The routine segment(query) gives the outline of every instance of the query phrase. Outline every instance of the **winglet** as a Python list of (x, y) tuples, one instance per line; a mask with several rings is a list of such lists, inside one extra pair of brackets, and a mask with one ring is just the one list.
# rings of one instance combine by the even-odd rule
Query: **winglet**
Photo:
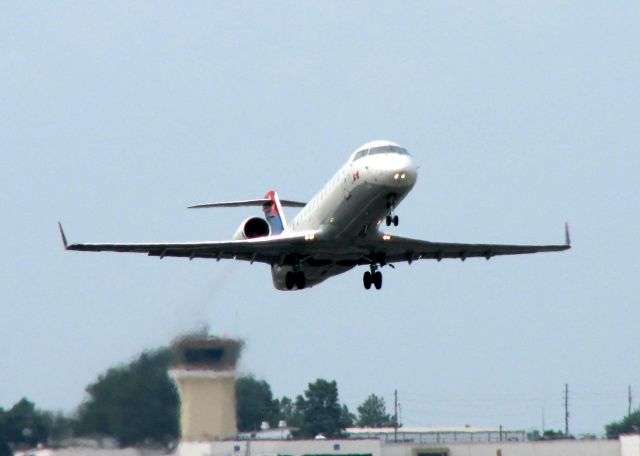
[(569, 223), (567, 222), (565, 222), (565, 245), (569, 247), (570, 245), (571, 247), (571, 241)]
[(61, 236), (65, 250), (68, 249), (68, 243), (64, 232), (62, 226), (60, 222), (58, 222), (58, 225)]

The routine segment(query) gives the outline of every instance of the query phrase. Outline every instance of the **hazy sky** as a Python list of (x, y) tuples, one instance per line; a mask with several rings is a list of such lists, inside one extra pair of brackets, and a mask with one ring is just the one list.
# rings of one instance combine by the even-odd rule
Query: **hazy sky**
[[(72, 411), (85, 397), (84, 387), (106, 369), (166, 343), (180, 333), (208, 323), (212, 332), (246, 339), (241, 369), (268, 380), (277, 396), (299, 394), (317, 377), (337, 380), (341, 398), (353, 411), (371, 392), (384, 396), (390, 406), (397, 387), (405, 425), (495, 425), (528, 430), (541, 427), (543, 408), (547, 427), (564, 428), (563, 388), (570, 383), (571, 431), (601, 433), (605, 424), (626, 414), (628, 383), (640, 399), (640, 214), (640, 6), (639, 2), (242, 2), (0, 2), (0, 234), (4, 244), (0, 278), (0, 407), (9, 407), (24, 395), (44, 408)], [(358, 145), (373, 139), (391, 139), (408, 148), (420, 166), (417, 186), (398, 209), (402, 224), (391, 232), (430, 240), (470, 242), (561, 243), (565, 219), (572, 223), (574, 247), (570, 252), (485, 260), (421, 262), (386, 270), (383, 290), (365, 292), (360, 268), (302, 293), (273, 290), (268, 267), (259, 264), (154, 258), (133, 254), (63, 252), (55, 222), (62, 220), (71, 241), (124, 242), (216, 240), (228, 238), (253, 209), (186, 211), (187, 204), (259, 197), (274, 187), (283, 198), (309, 200)]]

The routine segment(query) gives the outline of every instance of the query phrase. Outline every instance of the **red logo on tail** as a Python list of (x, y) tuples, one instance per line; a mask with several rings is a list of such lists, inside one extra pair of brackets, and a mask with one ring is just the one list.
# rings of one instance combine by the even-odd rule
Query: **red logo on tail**
[(272, 190), (265, 194), (265, 199), (269, 199), (270, 201), (270, 211), (272, 215), (279, 216), (279, 211), (276, 202), (276, 192)]

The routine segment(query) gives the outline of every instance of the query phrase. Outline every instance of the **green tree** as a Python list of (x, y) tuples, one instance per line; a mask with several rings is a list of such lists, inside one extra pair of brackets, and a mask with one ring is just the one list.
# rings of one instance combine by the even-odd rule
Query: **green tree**
[(47, 443), (50, 429), (46, 417), (43, 412), (36, 410), (35, 404), (24, 397), (18, 402), (5, 414), (6, 438), (7, 442), (17, 446), (34, 448), (39, 443)]
[(640, 432), (640, 408), (619, 421), (608, 424), (605, 428), (607, 438), (612, 439), (616, 439), (622, 434), (632, 433), (636, 433)]
[(77, 435), (105, 435), (115, 437), (122, 446), (145, 444), (166, 444), (178, 437), (178, 417), (179, 399), (173, 384), (167, 374), (173, 356), (169, 349), (159, 349), (142, 355), (130, 364), (110, 369), (85, 389), (90, 397), (79, 407), (76, 431)]
[(538, 441), (542, 440), (542, 436), (539, 430), (536, 429), (526, 434), (527, 440), (532, 441)]
[(286, 421), (288, 425), (293, 426), (295, 419), (294, 415), (295, 413), (295, 409), (293, 401), (289, 397), (283, 396), (278, 402), (279, 419)]
[(49, 443), (53, 445), (65, 439), (73, 437), (73, 429), (76, 424), (74, 419), (63, 414), (46, 411), (47, 412), (43, 412), (43, 417), (46, 423), (46, 426), (49, 431)]
[(556, 440), (569, 439), (573, 439), (574, 437), (570, 435), (567, 435), (561, 431), (547, 430), (546, 429), (542, 435), (541, 440)]
[(322, 379), (317, 379), (314, 383), (309, 383), (308, 387), (303, 396), (297, 396), (295, 404), (296, 412), (300, 414), (301, 422), (299, 425), (301, 436), (308, 437), (312, 437), (321, 433), (327, 437), (337, 437), (341, 435), (342, 425), (344, 420), (341, 407), (338, 400), (338, 391), (336, 382)]
[(52, 414), (37, 409), (34, 403), (25, 398), (23, 398), (7, 411), (0, 408), (0, 456), (7, 456), (12, 454), (11, 448), (32, 448), (36, 446), (40, 443), (46, 443), (50, 441), (52, 436), (53, 425)]
[(9, 447), (8, 432), (8, 424), (7, 420), (6, 413), (4, 409), (0, 408), (0, 456), (11, 456), (12, 454), (11, 448)]
[(389, 414), (387, 413), (384, 399), (373, 394), (372, 394), (357, 408), (358, 414), (358, 418), (357, 422), (360, 427), (378, 427), (391, 426), (393, 425), (393, 421)]
[(257, 380), (252, 376), (240, 377), (236, 382), (237, 422), (239, 431), (251, 431), (259, 429), (262, 421), (268, 421), (272, 426), (277, 425), (279, 414), (279, 402), (274, 400), (270, 386), (265, 380)]
[(560, 430), (557, 431), (553, 430), (546, 430), (541, 434), (539, 430), (534, 430), (527, 433), (527, 440), (534, 441), (541, 441), (569, 439), (575, 439), (575, 437), (569, 434), (568, 436)]
[(349, 411), (348, 407), (344, 403), (341, 408), (340, 425), (340, 429), (343, 430), (349, 427), (353, 426), (357, 419), (355, 415)]

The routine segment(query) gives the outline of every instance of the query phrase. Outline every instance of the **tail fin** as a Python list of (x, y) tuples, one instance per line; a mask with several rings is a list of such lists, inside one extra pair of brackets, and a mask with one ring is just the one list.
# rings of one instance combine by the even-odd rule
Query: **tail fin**
[(287, 224), (282, 207), (281, 203), (276, 191), (272, 190), (265, 195), (265, 199), (269, 201), (262, 206), (265, 214), (266, 219), (270, 226), (272, 234), (280, 234), (287, 228)]

